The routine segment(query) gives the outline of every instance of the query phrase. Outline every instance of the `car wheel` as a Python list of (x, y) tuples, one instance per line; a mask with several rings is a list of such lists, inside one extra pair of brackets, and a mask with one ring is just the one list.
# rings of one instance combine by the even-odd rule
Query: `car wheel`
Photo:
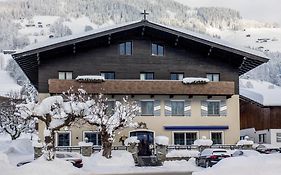
[(205, 168), (211, 167), (210, 166), (210, 161), (206, 160), (205, 164)]
[(197, 157), (195, 160), (195, 163), (198, 167), (199, 165), (199, 161)]

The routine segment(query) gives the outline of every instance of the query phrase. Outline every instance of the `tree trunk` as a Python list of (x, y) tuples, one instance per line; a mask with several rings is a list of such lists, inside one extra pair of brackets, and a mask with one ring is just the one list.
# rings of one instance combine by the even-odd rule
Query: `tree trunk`
[(109, 134), (106, 130), (105, 128), (102, 128), (101, 134), (102, 144), (102, 150), (103, 148), (102, 156), (106, 157), (108, 159), (112, 157), (111, 153), (112, 147), (112, 141), (110, 140), (111, 138)]

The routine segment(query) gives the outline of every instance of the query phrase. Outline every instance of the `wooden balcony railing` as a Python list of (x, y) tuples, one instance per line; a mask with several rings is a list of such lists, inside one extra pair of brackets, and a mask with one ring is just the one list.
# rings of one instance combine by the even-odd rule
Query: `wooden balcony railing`
[(210, 95), (227, 96), (235, 94), (235, 87), (234, 82), (223, 81), (217, 82), (211, 82), (204, 84), (184, 84), (180, 81), (166, 80), (144, 80), (146, 81), (138, 80), (106, 80), (103, 82), (94, 82), (88, 83), (86, 82), (82, 83), (75, 80), (66, 80), (50, 79), (48, 83), (49, 83), (49, 93), (54, 94), (58, 94), (67, 91), (71, 86), (75, 90), (81, 87), (89, 93), (93, 93), (95, 94), (99, 93), (117, 95)]

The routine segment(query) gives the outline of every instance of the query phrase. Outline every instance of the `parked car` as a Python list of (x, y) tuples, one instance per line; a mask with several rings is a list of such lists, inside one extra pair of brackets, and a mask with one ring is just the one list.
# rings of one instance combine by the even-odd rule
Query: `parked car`
[(228, 150), (222, 149), (205, 149), (200, 153), (199, 154), (197, 158), (196, 156), (196, 165), (198, 166), (207, 167), (211, 167), (218, 162), (223, 159), (226, 158), (230, 157), (230, 154), (226, 151)]
[(253, 150), (238, 150), (234, 151), (231, 155), (233, 157), (237, 157), (241, 156), (248, 157), (254, 156), (258, 156), (261, 154), (257, 151)]
[(269, 154), (278, 153), (280, 152), (280, 148), (276, 146), (269, 144), (259, 144), (259, 145), (255, 147), (256, 151), (257, 151), (264, 154)]
[[(56, 157), (57, 158), (67, 161), (71, 162), (75, 167), (79, 168), (83, 167), (83, 164), (81, 155), (77, 153), (73, 152), (63, 152), (57, 151), (55, 155)], [(29, 163), (33, 161), (34, 160), (27, 160), (25, 161), (19, 162), (17, 165), (18, 167)]]

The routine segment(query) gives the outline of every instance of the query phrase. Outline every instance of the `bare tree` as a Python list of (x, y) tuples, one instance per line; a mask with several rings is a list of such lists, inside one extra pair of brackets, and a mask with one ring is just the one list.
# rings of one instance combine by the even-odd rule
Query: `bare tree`
[(89, 115), (83, 118), (91, 125), (97, 126), (99, 130), (101, 137), (103, 151), (102, 155), (107, 158), (111, 158), (112, 142), (116, 131), (121, 130), (125, 128), (132, 127), (136, 127), (138, 124), (132, 121), (137, 115), (139, 108), (136, 102), (129, 101), (127, 97), (123, 98), (121, 102), (117, 100), (113, 108), (108, 104), (108, 99), (103, 95), (101, 94), (96, 97), (89, 109), (90, 112)]

